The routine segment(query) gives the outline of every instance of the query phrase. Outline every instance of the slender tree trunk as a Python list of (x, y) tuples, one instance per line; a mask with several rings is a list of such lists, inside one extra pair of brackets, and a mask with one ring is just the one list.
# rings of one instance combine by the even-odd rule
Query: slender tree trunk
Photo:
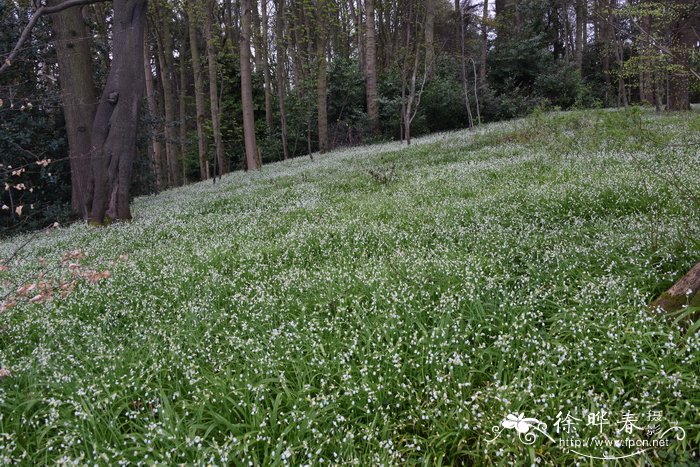
[(198, 154), (200, 170), (200, 179), (205, 180), (209, 179), (209, 168), (207, 144), (207, 140), (204, 125), (206, 118), (206, 107), (204, 93), (204, 84), (203, 80), (197, 30), (199, 12), (197, 3), (190, 2), (189, 14), (187, 15), (189, 34), (189, 39), (194, 80), (197, 134), (198, 138)]
[[(179, 127), (180, 151), (184, 162), (187, 151), (187, 106), (188, 84), (186, 47), (188, 42), (188, 26), (185, 24), (182, 34), (182, 48), (180, 52), (179, 61), (179, 109), (180, 122)], [(183, 184), (187, 183), (186, 163), (181, 165), (183, 170), (182, 175)]]
[(277, 88), (280, 116), (280, 125), (283, 153), (284, 161), (289, 158), (287, 127), (286, 98), (286, 73), (285, 64), (287, 51), (285, 44), (285, 13), (286, 9), (284, 0), (277, 0), (276, 32), (277, 76)]
[(610, 23), (613, 19), (610, 10), (608, 0), (597, 0), (598, 6), (598, 20), (601, 39), (602, 51), (602, 66), (605, 85), (605, 99), (606, 105), (610, 105), (611, 76), (610, 69), (611, 27)]
[(327, 106), (327, 64), (324, 52), (325, 48), (322, 42), (319, 40), (317, 61), (318, 59), (317, 82), (317, 113), (318, 125), (319, 153), (325, 153), (328, 149), (328, 129)]
[(466, 43), (465, 25), (464, 12), (461, 8), (459, 17), (460, 27), (460, 48), (461, 70), (462, 85), (468, 119), (468, 128), (473, 128), (474, 124), (469, 95), (469, 90), (466, 53), (465, 47), (466, 47), (465, 41)]
[(586, 0), (576, 0), (575, 8), (576, 20), (576, 27), (575, 56), (576, 68), (580, 74), (582, 73), (583, 55), (583, 51), (585, 46), (584, 37), (584, 31), (586, 27), (586, 8), (587, 10)]
[(264, 79), (265, 104), (266, 126), (271, 129), (273, 125), (273, 119), (272, 90), (271, 75), (269, 63), (268, 44), (268, 38), (269, 30), (267, 4), (269, 0), (262, 0), (261, 10), (261, 14), (262, 30), (261, 28), (262, 37), (261, 41), (262, 47), (261, 53)]
[[(212, 1), (205, 16), (205, 33), (207, 46), (207, 54), (209, 81), (210, 99), (210, 107), (213, 133), (216, 149), (216, 154), (218, 170), (219, 175), (228, 172), (228, 162), (225, 155), (225, 150), (221, 130), (221, 117), (219, 101), (217, 65), (217, 54), (212, 32), (212, 16), (214, 13), (215, 3)], [(212, 175), (216, 177), (216, 172)]]
[[(144, 42), (144, 66), (146, 93), (148, 109), (150, 117), (156, 117), (158, 114), (158, 107), (155, 96), (155, 90), (153, 73), (151, 59), (151, 54), (148, 42), (147, 32)], [(155, 135), (152, 139), (151, 149), (150, 153), (152, 158), (157, 188), (161, 190), (167, 187), (167, 173), (163, 164), (163, 155), (161, 142)]]
[(429, 79), (433, 72), (435, 51), (434, 38), (434, 31), (435, 11), (437, 7), (435, 0), (425, 0), (426, 6), (426, 17), (424, 25), (425, 55), (425, 69)]
[(366, 26), (365, 30), (366, 38), (365, 56), (366, 64), (366, 82), (367, 112), (372, 127), (372, 131), (376, 133), (378, 129), (379, 113), (377, 97), (376, 48), (376, 36), (374, 0), (365, 0), (366, 18)]
[(169, 179), (172, 186), (177, 186), (181, 185), (181, 173), (180, 158), (177, 141), (177, 130), (176, 128), (178, 119), (176, 109), (177, 106), (173, 83), (173, 72), (174, 72), (172, 39), (170, 28), (170, 19), (167, 15), (167, 11), (164, 11), (161, 23), (161, 34), (159, 42), (158, 54), (161, 72), (161, 82), (163, 90), (163, 95), (165, 119), (165, 144), (168, 167)]
[(255, 130), (253, 97), (252, 92), (252, 81), (251, 58), (250, 44), (252, 29), (252, 9), (257, 7), (255, 0), (241, 0), (240, 62), (241, 82), (241, 94), (243, 113), (244, 135), (246, 158), (246, 166), (247, 170), (255, 170), (259, 168), (257, 153), (257, 148)]
[(695, 0), (674, 0), (676, 9), (675, 16), (670, 25), (670, 36), (672, 48), (675, 56), (673, 61), (679, 68), (670, 72), (667, 110), (674, 111), (683, 111), (690, 110), (690, 75), (687, 70), (691, 68), (690, 63), (691, 51), (697, 49), (696, 45), (700, 40), (700, 7)]
[(146, 0), (113, 0), (113, 35), (112, 62), (106, 84), (95, 115), (91, 141), (93, 154), (92, 165), (92, 181), (89, 193), (91, 202), (89, 222), (94, 225), (102, 225), (114, 219), (131, 220), (129, 193), (136, 150), (136, 140), (139, 110), (145, 86), (142, 59), (142, 55), (147, 5)]
[(316, 49), (317, 71), (317, 112), (319, 152), (324, 154), (328, 149), (328, 129), (327, 106), (327, 65), (326, 56), (327, 36), (328, 38), (326, 19), (327, 14), (325, 0), (319, 0), (317, 3), (317, 26)]
[[(361, 0), (358, 0), (358, 8), (355, 7), (355, 0), (350, 0), (348, 3), (351, 19), (352, 19), (355, 31), (354, 38), (355, 36), (355, 46), (358, 52), (358, 59), (361, 72), (366, 73), (365, 45), (364, 44), (365, 39), (364, 30), (362, 22), (361, 9)], [(374, 0), (369, 0), (373, 4)]]
[[(73, 212), (87, 219), (90, 206), (88, 204), (88, 192), (91, 176), (91, 130), (94, 120), (97, 102), (88, 33), (81, 12), (81, 7), (73, 7), (51, 16), (52, 26), (55, 36), (55, 45), (60, 73), (59, 78), (69, 149), (69, 156), (71, 175), (71, 202)], [(63, 0), (48, 0), (47, 5), (59, 5)]]
[(479, 81), (483, 87), (486, 83), (486, 71), (488, 48), (488, 10), (489, 4), (488, 0), (483, 0), (483, 6), (481, 28), (481, 61), (479, 71)]

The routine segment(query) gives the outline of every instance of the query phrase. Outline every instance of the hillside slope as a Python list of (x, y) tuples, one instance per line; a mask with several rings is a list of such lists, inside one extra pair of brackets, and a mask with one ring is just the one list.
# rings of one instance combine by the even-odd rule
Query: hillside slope
[[(697, 458), (700, 435), (700, 338), (649, 312), (645, 306), (700, 258), (700, 207), (694, 200), (700, 191), (700, 114), (663, 116), (632, 110), (537, 115), (525, 120), (421, 139), (408, 149), (393, 143), (359, 148), (268, 166), (253, 174), (232, 173), (217, 184), (202, 183), (134, 201), (134, 222), (97, 230), (79, 224), (37, 235), (0, 274), (0, 281), (14, 304), (0, 315), (0, 363), (13, 373), (0, 381), (0, 457), (31, 464), (59, 461), (110, 464), (120, 462), (298, 464), (425, 464), (572, 463), (588, 456), (625, 456), (636, 452), (624, 446), (572, 450), (539, 437), (533, 449), (518, 440), (516, 431), (491, 432), (511, 412), (546, 422), (553, 437), (555, 422), (569, 413), (579, 421), (579, 436), (598, 434), (598, 426), (585, 424), (591, 413), (607, 412), (610, 426), (599, 426), (612, 439), (626, 413), (639, 416), (629, 437), (643, 440), (652, 422), (663, 430), (674, 421), (686, 431), (685, 439), (634, 456), (656, 465)], [(0, 257), (8, 257), (27, 237), (0, 244)], [(661, 412), (660, 421), (643, 418)]]

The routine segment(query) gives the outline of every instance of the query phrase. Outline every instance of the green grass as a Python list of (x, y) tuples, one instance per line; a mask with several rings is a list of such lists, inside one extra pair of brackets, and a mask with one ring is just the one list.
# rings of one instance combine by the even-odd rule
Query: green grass
[[(221, 464), (346, 464), (558, 465), (589, 461), (540, 437), (532, 448), (518, 441), (515, 431), (504, 431), (494, 443), (491, 429), (510, 413), (523, 413), (552, 425), (560, 411), (585, 420), (587, 412), (607, 411), (613, 425), (626, 413), (663, 412), (663, 426), (675, 421), (687, 431), (686, 439), (632, 458), (640, 463), (689, 465), (697, 461), (700, 438), (700, 337), (647, 310), (647, 304), (700, 259), (700, 215), (696, 197), (700, 191), (700, 114), (658, 115), (636, 109), (623, 112), (582, 112), (534, 115), (528, 119), (420, 139), (410, 149), (394, 144), (357, 148), (265, 167), (258, 173), (229, 175), (214, 186), (203, 183), (135, 200), (134, 222), (98, 229), (75, 225), (38, 235), (0, 275), (5, 292), (27, 282), (63, 283), (73, 275), (60, 256), (77, 248), (86, 254), (76, 271), (110, 271), (111, 277), (95, 283), (80, 279), (72, 293), (32, 305), (25, 297), (0, 315), (0, 361), (13, 375), (0, 381), (0, 460), (28, 464), (63, 462), (112, 465), (119, 462)], [(0, 257), (8, 256), (26, 237), (0, 243)], [(605, 452), (619, 457), (632, 451), (613, 447)], [(369, 172), (392, 174), (380, 180)], [(583, 423), (582, 436), (594, 433)]]

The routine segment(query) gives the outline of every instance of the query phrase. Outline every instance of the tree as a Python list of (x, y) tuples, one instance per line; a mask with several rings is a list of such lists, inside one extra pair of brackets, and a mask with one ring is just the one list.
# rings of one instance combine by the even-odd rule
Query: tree
[[(89, 41), (80, 6), (75, 6), (58, 12), (50, 17), (55, 37), (56, 51), (60, 73), (59, 77), (68, 142), (71, 172), (72, 206), (74, 212), (87, 220), (89, 207), (87, 197), (91, 174), (90, 156), (91, 152), (90, 130), (93, 124), (97, 102), (97, 97), (95, 89)], [(60, 0), (48, 0), (47, 5), (54, 7), (60, 6)]]
[(315, 0), (316, 16), (316, 50), (317, 72), (316, 77), (317, 89), (317, 113), (319, 152), (324, 154), (328, 148), (328, 129), (327, 106), (327, 77), (328, 73), (326, 55), (326, 50), (328, 39), (327, 23), (328, 7), (327, 0)]
[(286, 28), (285, 21), (286, 9), (284, 0), (277, 0), (276, 15), (276, 45), (277, 65), (276, 69), (277, 89), (280, 117), (280, 127), (284, 161), (289, 158), (288, 138), (287, 117), (286, 101), (287, 87), (287, 75), (285, 66), (287, 50), (285, 38), (285, 32)]
[[(114, 0), (112, 62), (103, 92), (97, 107), (90, 135), (91, 172), (88, 181), (86, 202), (88, 215), (88, 222), (92, 225), (104, 225), (115, 219), (130, 220), (129, 191), (136, 150), (137, 124), (145, 83), (143, 69), (142, 54), (146, 20), (147, 0)], [(40, 17), (60, 12), (74, 6), (95, 3), (95, 0), (68, 0), (59, 4), (39, 7), (31, 17), (22, 34), (0, 69), (0, 73), (9, 68)]]
[(246, 168), (249, 170), (255, 170), (259, 168), (259, 162), (257, 154), (257, 147), (255, 130), (254, 113), (251, 57), (250, 45), (252, 30), (252, 9), (257, 6), (255, 0), (241, 0), (240, 6), (241, 10), (240, 15), (241, 21), (240, 44), (241, 99), (244, 128), (244, 138), (246, 158)]
[(376, 62), (375, 19), (374, 0), (366, 0), (365, 4), (366, 16), (366, 25), (365, 29), (366, 39), (365, 51), (366, 57), (366, 67), (365, 71), (366, 75), (367, 113), (371, 123), (372, 129), (376, 132), (378, 125), (379, 114), (377, 98), (377, 81)]
[(158, 59), (161, 72), (160, 79), (163, 93), (164, 111), (165, 146), (168, 169), (169, 186), (178, 186), (183, 184), (177, 132), (178, 119), (177, 112), (177, 99), (174, 87), (174, 76), (175, 70), (173, 56), (173, 45), (171, 29), (171, 21), (168, 8), (155, 8), (158, 26), (156, 37), (158, 45)]
[(688, 71), (689, 66), (690, 52), (700, 40), (700, 6), (696, 0), (674, 0), (667, 5), (673, 10), (673, 17), (669, 26), (670, 49), (672, 50), (675, 67), (670, 70), (669, 83), (668, 110), (675, 111), (690, 110), (689, 82), (692, 76)]
[[(217, 53), (212, 30), (212, 18), (215, 13), (215, 1), (210, 1), (207, 13), (205, 19), (205, 34), (207, 54), (210, 96), (210, 107), (213, 131), (216, 150), (217, 165), (219, 174), (228, 172), (228, 162), (225, 155), (225, 150), (221, 130), (221, 116), (219, 103), (219, 99), (217, 67)], [(213, 177), (216, 177), (216, 172)]]
[(200, 13), (199, 8), (197, 3), (190, 1), (188, 4), (188, 12), (186, 16), (188, 25), (189, 38), (191, 57), (191, 62), (194, 76), (196, 119), (198, 146), (198, 156), (200, 171), (200, 180), (207, 180), (209, 176), (207, 141), (204, 125), (206, 109), (204, 94), (204, 82), (203, 80), (198, 35), (198, 24)]
[[(158, 108), (155, 89), (153, 71), (153, 65), (151, 59), (151, 52), (148, 39), (148, 32), (144, 40), (144, 68), (147, 103), (149, 114), (153, 120), (158, 114)], [(168, 186), (167, 162), (164, 158), (161, 142), (157, 135), (153, 135), (150, 154), (153, 161), (154, 171), (156, 175), (156, 183), (158, 190)], [(160, 125), (156, 126), (160, 131)]]
[(91, 135), (92, 155), (92, 178), (89, 190), (90, 210), (89, 223), (93, 225), (102, 225), (110, 223), (112, 219), (130, 220), (132, 216), (129, 205), (129, 191), (136, 150), (137, 125), (141, 101), (145, 85), (140, 52), (143, 48), (144, 32), (146, 21), (147, 0), (114, 0), (112, 63), (104, 90), (97, 108)]

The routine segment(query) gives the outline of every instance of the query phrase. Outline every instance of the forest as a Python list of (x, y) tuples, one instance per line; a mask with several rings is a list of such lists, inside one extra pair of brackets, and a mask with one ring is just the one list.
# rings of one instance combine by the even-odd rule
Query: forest
[(0, 69), (0, 180), (3, 184), (0, 219), (3, 235), (83, 218), (97, 225), (131, 218), (129, 203), (133, 197), (216, 177), (234, 170), (252, 170), (266, 163), (325, 152), (335, 148), (392, 140), (410, 141), (417, 136), (524, 116), (536, 109), (573, 109), (646, 105), (661, 111), (687, 110), (700, 95), (698, 69), (699, 4), (692, 0), (498, 0), (494, 1), (398, 0), (256, 0), (156, 1), (41, 0), (0, 2), (0, 50), (5, 59)]

